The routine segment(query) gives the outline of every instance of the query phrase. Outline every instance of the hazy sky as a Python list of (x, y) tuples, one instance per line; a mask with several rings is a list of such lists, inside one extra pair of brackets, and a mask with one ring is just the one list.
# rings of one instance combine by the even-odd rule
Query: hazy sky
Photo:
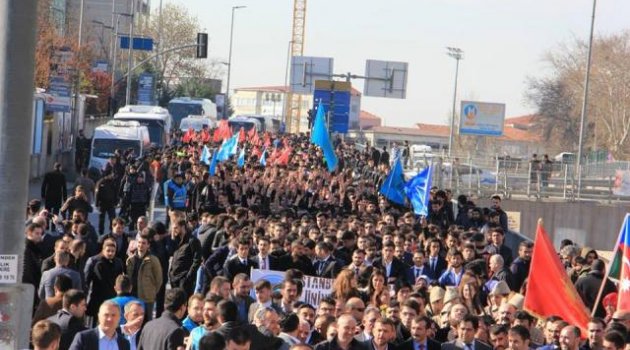
[[(526, 77), (544, 75), (548, 68), (542, 60), (545, 52), (575, 37), (587, 40), (593, 0), (313, 0), (307, 1), (305, 56), (334, 57), (334, 73), (364, 74), (366, 58), (409, 62), (407, 98), (403, 100), (368, 97), (362, 97), (362, 109), (380, 115), (388, 126), (410, 126), (418, 122), (447, 124), (452, 105), (455, 61), (446, 55), (446, 46), (460, 47), (466, 54), (460, 65), (458, 98), (505, 103), (507, 117), (523, 115), (535, 111), (524, 99)], [(163, 0), (184, 5), (197, 16), (210, 37), (209, 56), (228, 61), (231, 6), (244, 5), (248, 7), (236, 11), (233, 52), (231, 88), (284, 84), (287, 50), (291, 35), (293, 0)], [(597, 5), (595, 34), (607, 34), (629, 28), (630, 0), (600, 0)], [(364, 82), (354, 79), (353, 86), (362, 91)], [(153, 6), (157, 6), (158, 0), (152, 0)]]

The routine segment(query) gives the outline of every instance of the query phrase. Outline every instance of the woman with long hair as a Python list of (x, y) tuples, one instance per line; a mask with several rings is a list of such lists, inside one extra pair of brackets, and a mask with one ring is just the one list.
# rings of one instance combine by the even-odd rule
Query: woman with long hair
[(478, 283), (474, 280), (469, 280), (464, 283), (460, 283), (458, 287), (458, 291), (463, 304), (466, 306), (470, 314), (477, 316), (483, 315), (484, 313), (479, 297), (479, 287)]
[(333, 283), (332, 292), (331, 297), (335, 299), (342, 299), (344, 302), (353, 297), (357, 297), (362, 298), (362, 296), (358, 289), (357, 277), (352, 269), (342, 269), (335, 279)]
[(387, 287), (385, 274), (382, 270), (378, 269), (374, 269), (368, 283), (368, 288), (369, 304), (376, 307), (380, 309), (380, 306), (385, 304), (385, 299), (389, 300), (389, 291)]

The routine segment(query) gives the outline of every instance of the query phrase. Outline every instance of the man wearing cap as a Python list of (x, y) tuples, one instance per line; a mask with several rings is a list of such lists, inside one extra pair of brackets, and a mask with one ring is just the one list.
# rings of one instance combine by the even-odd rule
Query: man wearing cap
[[(601, 259), (595, 259), (591, 265), (591, 271), (586, 275), (579, 278), (578, 279), (575, 285), (577, 291), (584, 303), (586, 307), (592, 310), (596, 301), (602, 281), (605, 277), (604, 274), (605, 264)], [(612, 282), (607, 279), (601, 295), (606, 295), (613, 292), (616, 292), (616, 288)], [(600, 302), (597, 306), (594, 316), (599, 317), (605, 317), (605, 311)]]

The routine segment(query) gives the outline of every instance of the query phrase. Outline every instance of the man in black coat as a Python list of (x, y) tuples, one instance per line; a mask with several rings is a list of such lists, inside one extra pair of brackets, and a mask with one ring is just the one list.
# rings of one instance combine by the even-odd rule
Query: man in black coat
[(65, 350), (69, 348), (76, 334), (86, 329), (83, 323), (83, 318), (86, 311), (86, 296), (84, 292), (74, 289), (70, 289), (63, 295), (62, 308), (56, 314), (48, 318), (48, 320), (60, 326), (61, 330), (61, 337), (59, 347), (59, 349)]
[(393, 242), (387, 242), (383, 245), (382, 252), (382, 256), (374, 260), (373, 265), (376, 268), (382, 269), (384, 271), (387, 278), (387, 283), (391, 284), (396, 282), (399, 277), (404, 279), (407, 268), (405, 264), (394, 256), (395, 246)]
[(398, 350), (415, 350), (419, 348), (419, 345), (422, 345), (421, 349), (428, 350), (440, 350), (441, 346), (440, 343), (434, 340), (427, 337), (427, 332), (431, 324), (431, 320), (426, 316), (418, 316), (413, 319), (410, 331), (412, 337), (398, 345)]
[(249, 258), (249, 254), (250, 244), (248, 238), (241, 238), (238, 242), (237, 254), (230, 259), (226, 260), (223, 270), (223, 275), (227, 278), (232, 282), (237, 274), (242, 273), (249, 275), (252, 268), (256, 269), (258, 268), (258, 264)]
[(230, 300), (222, 300), (217, 306), (217, 318), (221, 325), (215, 332), (227, 339), (235, 330), (242, 329), (251, 335), (251, 341), (250, 350), (264, 350), (277, 349), (278, 342), (260, 332), (254, 325), (238, 321), (238, 309), (236, 304)]
[[(102, 341), (116, 343), (118, 350), (130, 350), (130, 345), (127, 339), (121, 334), (117, 333), (120, 317), (120, 307), (114, 301), (108, 300), (101, 304), (98, 314), (98, 327), (80, 332), (75, 336), (69, 350), (85, 350), (100, 349), (99, 345)], [(101, 338), (101, 334), (105, 335)]]
[(338, 260), (331, 254), (332, 250), (331, 246), (329, 243), (321, 241), (316, 244), (315, 250), (317, 258), (316, 262), (313, 264), (315, 271), (315, 276), (334, 279), (342, 269), (344, 265), (343, 261)]
[(54, 170), (45, 174), (44, 177), (41, 188), (41, 196), (44, 201), (46, 209), (51, 213), (58, 214), (62, 205), (65, 201), (67, 197), (67, 185), (65, 176), (62, 172), (61, 163), (54, 163)]
[[(575, 286), (578, 293), (582, 299), (586, 307), (592, 310), (596, 306), (595, 317), (603, 317), (606, 315), (600, 299), (599, 305), (595, 305), (596, 299), (601, 285), (604, 278), (605, 268), (605, 263), (600, 259), (595, 259), (591, 265), (591, 272), (577, 279)], [(617, 291), (617, 289), (613, 283), (613, 282), (606, 278), (606, 281), (601, 295), (604, 296)]]
[(181, 322), (187, 310), (187, 293), (181, 288), (175, 288), (167, 291), (165, 298), (165, 310), (161, 317), (151, 321), (146, 324), (142, 331), (137, 349), (140, 350), (165, 350), (176, 349), (180, 346), (184, 346), (184, 339), (186, 336), (186, 332), (181, 326)]
[(172, 225), (171, 234), (171, 238), (173, 242), (174, 252), (173, 250), (171, 265), (169, 271), (169, 279), (172, 286), (183, 288), (188, 295), (192, 295), (194, 291), (197, 270), (201, 264), (201, 247), (199, 241), (188, 232), (185, 220), (179, 220)]
[[(39, 246), (42, 240), (44, 230), (42, 226), (35, 223), (33, 223), (28, 225), (25, 231), (25, 236), (26, 242), (24, 252), (22, 283), (33, 285), (36, 292), (39, 286), (41, 278), (41, 268), (42, 258)], [(37, 292), (34, 295), (34, 306), (36, 306), (38, 301), (37, 296)]]
[(105, 217), (107, 214), (109, 222), (108, 225), (111, 231), (111, 226), (110, 224), (116, 215), (116, 207), (119, 201), (117, 188), (113, 173), (105, 176), (98, 181), (96, 185), (95, 204), (99, 211), (99, 217), (98, 226), (99, 234), (103, 235), (105, 231)]

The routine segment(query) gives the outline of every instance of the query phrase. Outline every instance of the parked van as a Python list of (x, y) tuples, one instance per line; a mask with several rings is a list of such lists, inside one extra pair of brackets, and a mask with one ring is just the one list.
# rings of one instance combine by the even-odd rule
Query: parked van
[(120, 108), (114, 116), (114, 120), (129, 121), (137, 121), (142, 125), (146, 126), (149, 132), (151, 143), (161, 148), (170, 142), (170, 133), (172, 125), (172, 118), (167, 109), (156, 106), (134, 105), (128, 105)]
[(191, 115), (181, 120), (179, 129), (185, 132), (190, 128), (198, 132), (202, 130), (205, 125), (208, 129), (216, 127), (216, 121), (213, 120), (204, 116), (198, 115)]
[(238, 132), (240, 128), (244, 128), (244, 131), (247, 132), (254, 128), (259, 132), (264, 131), (261, 123), (258, 119), (246, 116), (233, 116), (228, 121), (229, 125), (234, 132)]
[(123, 151), (132, 148), (135, 156), (142, 156), (151, 145), (148, 128), (136, 121), (129, 121), (111, 120), (106, 124), (98, 127), (94, 130), (89, 165), (90, 169), (94, 168), (100, 171), (104, 168), (110, 157), (114, 155), (115, 150), (119, 149)]
[(180, 126), (181, 120), (191, 115), (201, 115), (207, 118), (217, 121), (217, 105), (209, 99), (185, 97), (176, 97), (169, 101), (168, 110), (173, 119), (174, 127), (179, 128)]
[(260, 115), (243, 115), (243, 117), (255, 118), (260, 122), (262, 129), (260, 130), (264, 132), (266, 131), (274, 133), (280, 132), (282, 128), (282, 122), (279, 118), (274, 116)]

